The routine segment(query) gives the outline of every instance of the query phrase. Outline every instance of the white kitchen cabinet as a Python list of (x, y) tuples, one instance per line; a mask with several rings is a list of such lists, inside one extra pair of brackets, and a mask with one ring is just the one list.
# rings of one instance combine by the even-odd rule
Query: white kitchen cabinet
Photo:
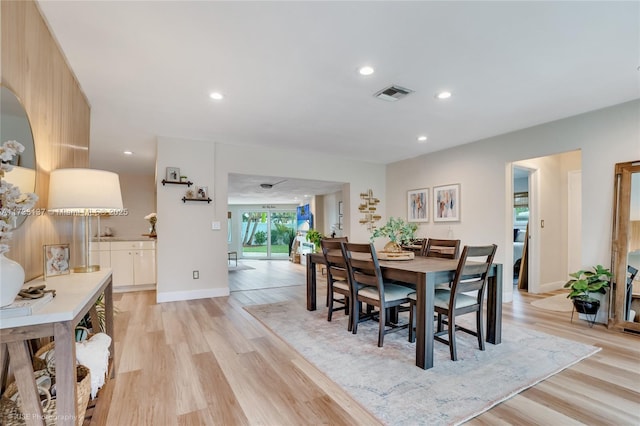
[(102, 268), (111, 268), (111, 263), (110, 242), (92, 242), (90, 245), (90, 265), (98, 265)]
[[(122, 290), (128, 287), (133, 290), (135, 286), (151, 286), (156, 284), (156, 258), (155, 241), (111, 241), (111, 242), (92, 243), (92, 252), (99, 253), (101, 266), (111, 267), (113, 275), (113, 286)], [(109, 251), (105, 250), (104, 244), (109, 244)], [(108, 252), (108, 256), (103, 253)], [(106, 264), (108, 258), (109, 265)]]

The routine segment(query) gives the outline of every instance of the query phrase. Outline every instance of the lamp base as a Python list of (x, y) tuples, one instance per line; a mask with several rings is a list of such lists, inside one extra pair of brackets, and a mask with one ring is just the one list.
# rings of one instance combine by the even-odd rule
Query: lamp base
[(100, 271), (100, 266), (98, 265), (90, 265), (88, 266), (82, 266), (73, 268), (72, 271), (75, 273), (87, 273)]

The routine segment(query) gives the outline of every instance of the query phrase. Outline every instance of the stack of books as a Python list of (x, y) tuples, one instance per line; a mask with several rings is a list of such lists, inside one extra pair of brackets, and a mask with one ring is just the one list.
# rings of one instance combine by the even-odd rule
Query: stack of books
[(53, 299), (53, 294), (50, 292), (46, 292), (42, 297), (34, 299), (28, 298), (27, 299), (19, 297), (12, 303), (6, 306), (0, 308), (0, 319), (4, 319), (9, 318), (30, 315), (43, 307)]

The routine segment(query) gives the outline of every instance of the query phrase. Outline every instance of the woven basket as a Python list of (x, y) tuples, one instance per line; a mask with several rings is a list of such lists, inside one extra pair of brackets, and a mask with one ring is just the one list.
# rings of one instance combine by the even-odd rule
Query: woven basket
[[(25, 416), (22, 413), (20, 396), (15, 403), (11, 397), (18, 392), (16, 383), (12, 382), (7, 388), (0, 399), (0, 424), (10, 426), (21, 426), (26, 424)], [(90, 396), (91, 388), (91, 380), (89, 368), (81, 365), (76, 365), (77, 383), (77, 412), (76, 425), (80, 426), (83, 424), (86, 411)], [(47, 403), (43, 404), (43, 409), (44, 421), (47, 426), (56, 424), (56, 400), (53, 399)], [(47, 370), (40, 370), (35, 373), (37, 377), (42, 372)], [(52, 380), (55, 380), (55, 376), (52, 376)]]

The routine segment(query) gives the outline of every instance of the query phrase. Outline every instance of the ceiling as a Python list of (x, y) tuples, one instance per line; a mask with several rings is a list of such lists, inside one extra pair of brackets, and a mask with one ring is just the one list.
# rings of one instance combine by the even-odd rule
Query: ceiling
[[(156, 136), (165, 136), (232, 144), (306, 150), (377, 163), (389, 163), (639, 98), (640, 94), (640, 2), (287, 2), (149, 1), (38, 1), (42, 11), (91, 104), (91, 167), (129, 173), (154, 173)], [(415, 91), (394, 103), (377, 99), (372, 95), (393, 83)], [(247, 191), (247, 183), (265, 178), (236, 175), (230, 182), (230, 197), (243, 194), (231, 192), (232, 187)], [(365, 64), (375, 68), (375, 73), (363, 78), (356, 70)], [(453, 97), (440, 101), (434, 95), (441, 90), (451, 91)], [(224, 94), (224, 99), (216, 102), (208, 96), (213, 90)], [(427, 142), (417, 142), (418, 135), (428, 135)], [(133, 156), (123, 156), (125, 150), (134, 151)]]

